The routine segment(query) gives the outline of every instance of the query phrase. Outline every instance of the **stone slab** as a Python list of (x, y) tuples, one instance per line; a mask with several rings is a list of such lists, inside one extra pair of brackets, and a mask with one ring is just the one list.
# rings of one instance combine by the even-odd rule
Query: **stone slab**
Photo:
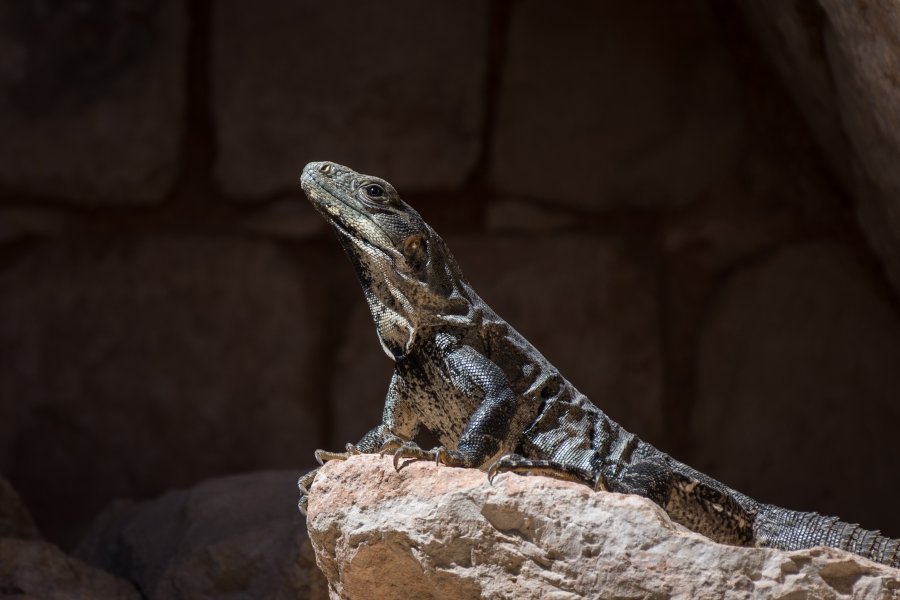
[(0, 469), (17, 488), (50, 540), (70, 541), (82, 524), (113, 498), (146, 496), (215, 475), (261, 468), (294, 465), (321, 444), (320, 401), (308, 391), (317, 387), (315, 367), (320, 334), (314, 291), (304, 287), (301, 269), (282, 247), (264, 242), (173, 235), (99, 240), (59, 240), (35, 244), (0, 269), (0, 396)]
[(44, 541), (0, 538), (0, 597), (21, 600), (81, 600), (85, 599), (122, 600), (139, 600), (143, 597), (128, 583), (66, 555), (57, 547)]
[(0, 11), (0, 190), (87, 204), (141, 204), (159, 201), (167, 193), (176, 172), (184, 106), (184, 76), (186, 21), (184, 5), (176, 0), (117, 0), (55, 3), (12, 2)]
[(539, 0), (527, 0), (514, 5), (506, 65), (503, 72), (490, 178), (502, 192), (557, 201), (581, 208), (598, 210), (616, 206), (663, 208), (693, 201), (718, 179), (728, 175), (738, 159), (742, 135), (742, 107), (739, 88), (727, 50), (717, 38), (718, 27), (706, 3), (657, 1), (636, 3), (582, 1), (566, 4), (566, 10)]
[(186, 490), (172, 491), (154, 499), (138, 503), (116, 503), (102, 513), (76, 551), (76, 555), (87, 562), (110, 571), (131, 582), (150, 600), (207, 599), (243, 600), (252, 598), (321, 600), (327, 597), (327, 583), (316, 565), (302, 515), (296, 509), (298, 471), (262, 471), (206, 481)]
[(900, 386), (900, 319), (894, 306), (869, 284), (867, 275), (848, 252), (836, 244), (803, 244), (789, 247), (759, 263), (736, 272), (714, 298), (701, 338), (698, 403), (694, 409), (693, 432), (694, 457), (685, 457), (693, 466), (762, 501), (839, 516), (871, 529), (880, 528), (892, 537), (900, 536), (900, 524), (894, 499), (900, 487), (897, 464), (896, 426), (900, 419), (896, 394)]
[(835, 173), (855, 198), (861, 224), (874, 249), (884, 262), (895, 289), (900, 289), (900, 188), (900, 171), (896, 167), (900, 159), (900, 80), (897, 75), (900, 71), (900, 8), (891, 0), (868, 0), (864, 2), (844, 2), (837, 0), (789, 3), (776, 0), (740, 1), (769, 56), (809, 122)]
[(0, 477), (0, 538), (38, 539), (41, 537), (30, 514), (16, 491), (5, 478)]
[(329, 159), (391, 180), (395, 185), (411, 188), (457, 186), (469, 175), (480, 152), (487, 37), (488, 4), (477, 0), (421, 3), (414, 0), (390, 0), (376, 3), (267, 0), (250, 4), (236, 0), (219, 0), (216, 4), (213, 76), (216, 126), (220, 144), (215, 174), (228, 194), (245, 197), (293, 188), (306, 161)]

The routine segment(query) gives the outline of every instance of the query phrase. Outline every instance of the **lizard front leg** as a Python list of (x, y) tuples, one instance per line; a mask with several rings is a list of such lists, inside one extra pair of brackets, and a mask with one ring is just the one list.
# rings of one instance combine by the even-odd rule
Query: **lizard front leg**
[(426, 451), (411, 441), (385, 447), (382, 453), (393, 454), (395, 467), (399, 467), (401, 459), (430, 460), (449, 466), (462, 467), (482, 467), (492, 458), (511, 447), (511, 432), (516, 410), (516, 397), (503, 372), (497, 365), (472, 347), (458, 344), (456, 340), (447, 334), (438, 334), (435, 345), (441, 355), (443, 372), (456, 391), (458, 397), (470, 396), (481, 397), (481, 402), (469, 418), (465, 428), (454, 448), (442, 446)]
[(508, 395), (490, 396), (485, 399), (472, 416), (455, 449), (449, 449), (443, 446), (436, 447), (430, 450), (424, 450), (412, 441), (388, 443), (381, 451), (385, 454), (393, 454), (394, 465), (398, 470), (402, 459), (431, 460), (437, 463), (452, 467), (479, 468), (502, 449), (509, 433), (511, 417), (514, 409), (511, 391)]
[[(320, 465), (332, 460), (345, 460), (351, 456), (364, 453), (372, 453), (377, 452), (386, 446), (402, 444), (404, 440), (400, 437), (391, 432), (390, 428), (383, 423), (370, 430), (357, 444), (347, 443), (344, 452), (339, 452), (317, 449), (314, 454), (317, 461)], [(307, 511), (309, 492), (318, 474), (320, 466), (299, 477), (298, 488), (300, 492), (298, 503), (298, 508), (302, 514), (306, 515)], [(409, 437), (414, 436), (416, 432), (412, 432)]]
[[(346, 444), (344, 453), (319, 449), (315, 450), (315, 457), (320, 466), (331, 460), (344, 460), (355, 454), (380, 452), (383, 448), (393, 445), (399, 445), (415, 436), (419, 427), (419, 421), (413, 409), (402, 379), (396, 372), (392, 378), (386, 398), (382, 419), (382, 423), (372, 429), (355, 444), (350, 443)], [(318, 473), (318, 467), (298, 478), (298, 486), (300, 493), (298, 508), (302, 514), (306, 515), (309, 492)]]

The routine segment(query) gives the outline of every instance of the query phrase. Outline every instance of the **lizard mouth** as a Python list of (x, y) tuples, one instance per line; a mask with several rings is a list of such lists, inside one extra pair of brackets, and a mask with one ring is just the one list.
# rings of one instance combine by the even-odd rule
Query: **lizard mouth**
[(305, 175), (302, 179), (302, 187), (316, 209), (335, 230), (338, 236), (355, 245), (363, 245), (373, 251), (383, 254), (387, 258), (394, 258), (397, 252), (390, 237), (367, 213), (341, 199), (312, 177)]

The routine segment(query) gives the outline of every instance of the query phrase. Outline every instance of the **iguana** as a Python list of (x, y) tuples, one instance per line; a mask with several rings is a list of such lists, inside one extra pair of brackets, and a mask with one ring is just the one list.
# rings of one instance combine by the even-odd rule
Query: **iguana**
[[(386, 180), (358, 173), (332, 162), (312, 162), (304, 168), (300, 184), (313, 205), (332, 226), (356, 270), (383, 349), (396, 362), (386, 398), (382, 422), (344, 452), (315, 451), (319, 463), (363, 452), (392, 454), (396, 466), (403, 459), (429, 459), (448, 466), (481, 468), (492, 478), (499, 472), (545, 475), (585, 483), (595, 489), (642, 495), (660, 505), (675, 521), (720, 543), (792, 550), (823, 545), (847, 550), (888, 565), (900, 568), (900, 541), (818, 513), (793, 511), (757, 501), (676, 460), (622, 428), (586, 398), (523, 337), (493, 311), (471, 288), (444, 242)], [(422, 425), (438, 436), (441, 446), (426, 451), (412, 441)], [(308, 492), (315, 478), (315, 470), (300, 479), (300, 509), (305, 513)]]

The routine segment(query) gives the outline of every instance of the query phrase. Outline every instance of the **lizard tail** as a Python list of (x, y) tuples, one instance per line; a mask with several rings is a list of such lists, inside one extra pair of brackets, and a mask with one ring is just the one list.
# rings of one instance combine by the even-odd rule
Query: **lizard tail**
[(857, 524), (842, 522), (836, 517), (823, 516), (813, 512), (802, 512), (789, 510), (771, 505), (761, 505), (753, 526), (755, 537), (759, 546), (776, 548), (784, 550), (795, 550), (819, 545), (833, 547), (854, 553), (874, 561), (900, 569), (900, 539), (894, 539), (884, 536), (877, 530), (865, 530)]

